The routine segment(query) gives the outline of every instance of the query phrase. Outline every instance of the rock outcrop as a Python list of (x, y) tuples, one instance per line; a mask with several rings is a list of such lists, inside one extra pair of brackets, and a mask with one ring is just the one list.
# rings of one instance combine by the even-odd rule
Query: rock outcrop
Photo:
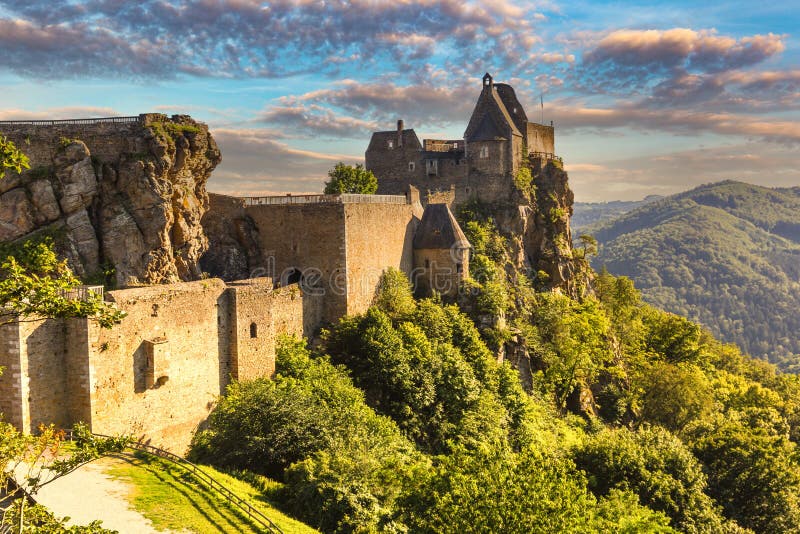
[(263, 252), (259, 245), (257, 226), (250, 216), (245, 213), (244, 200), (222, 195), (209, 194), (211, 209), (204, 215), (201, 222), (209, 241), (209, 248), (200, 260), (200, 264), (204, 272), (227, 281), (238, 280), (267, 275), (268, 273)]
[(31, 157), (31, 169), (19, 175), (10, 175), (0, 181), (0, 241), (21, 240), (43, 231), (54, 236), (60, 253), (65, 256), (76, 273), (85, 278), (113, 269), (114, 282), (120, 287), (146, 283), (159, 283), (198, 279), (202, 273), (199, 260), (209, 246), (200, 222), (208, 207), (206, 181), (222, 157), (206, 126), (188, 116), (141, 115), (124, 123), (111, 121), (53, 123), (49, 124), (0, 123), (0, 130)]

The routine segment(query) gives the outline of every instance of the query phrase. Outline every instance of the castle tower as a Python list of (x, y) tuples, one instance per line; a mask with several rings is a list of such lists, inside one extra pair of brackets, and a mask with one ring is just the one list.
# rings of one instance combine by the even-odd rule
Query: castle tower
[(457, 293), (460, 283), (469, 276), (469, 250), (471, 246), (452, 213), (446, 204), (429, 204), (425, 209), (413, 241), (415, 283), (417, 294), (429, 296), (435, 291), (444, 296), (454, 297)]

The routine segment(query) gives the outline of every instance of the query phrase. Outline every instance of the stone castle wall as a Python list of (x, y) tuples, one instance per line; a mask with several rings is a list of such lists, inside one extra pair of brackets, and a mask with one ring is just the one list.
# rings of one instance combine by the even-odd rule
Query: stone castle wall
[[(195, 430), (205, 421), (215, 402), (231, 379), (250, 379), (274, 374), (276, 337), (281, 334), (304, 335), (303, 296), (297, 285), (274, 290), (270, 279), (242, 281), (230, 287), (218, 279), (154, 286), (108, 292), (107, 297), (128, 314), (119, 325), (103, 330), (87, 319), (45, 320), (7, 324), (0, 327), (0, 365), (6, 368), (0, 379), (0, 406), (5, 420), (30, 433), (43, 423), (69, 427), (80, 421), (88, 423), (93, 432), (108, 435), (127, 434), (178, 453), (184, 453)], [(256, 324), (256, 338), (250, 338), (250, 325)]]
[(410, 272), (413, 263), (412, 242), (415, 227), (413, 205), (405, 201), (383, 203), (375, 196), (373, 201), (340, 201), (333, 198), (328, 201), (311, 197), (309, 203), (276, 202), (269, 204), (247, 206), (246, 211), (257, 227), (260, 248), (265, 258), (265, 275), (271, 276), (281, 285), (302, 276), (301, 285), (303, 289), (307, 333), (312, 334), (320, 324), (333, 322), (347, 314), (360, 313), (366, 310), (372, 302), (382, 273), (390, 266)]
[(148, 153), (149, 149), (145, 140), (145, 124), (160, 117), (168, 121), (166, 116), (153, 114), (125, 118), (113, 118), (104, 120), (46, 121), (34, 121), (0, 122), (0, 134), (7, 136), (21, 150), (30, 158), (32, 168), (50, 165), (57, 154), (62, 139), (79, 139), (87, 145), (95, 159), (105, 163), (115, 163), (123, 153)]
[(206, 280), (195, 282), (109, 292), (109, 298), (129, 314), (120, 324), (109, 330), (97, 330), (92, 340), (89, 358), (92, 371), (91, 400), (91, 427), (94, 432), (111, 435), (128, 433), (138, 437), (145, 437), (155, 445), (163, 446), (183, 453), (196, 426), (207, 417), (210, 407), (229, 381), (230, 371), (229, 344), (230, 308), (225, 284), (220, 280)]
[(231, 284), (229, 288), (231, 310), (230, 317), (230, 356), (231, 376), (237, 380), (250, 380), (260, 377), (273, 375), (275, 370), (275, 361), (276, 337), (282, 334), (294, 335), (301, 338), (304, 334), (303, 321), (303, 297), (297, 285), (273, 290), (272, 278), (264, 278)]
[(346, 240), (343, 204), (331, 203), (313, 204), (284, 204), (251, 206), (246, 209), (258, 229), (259, 244), (265, 260), (265, 275), (273, 277), (277, 284), (286, 284), (300, 273), (305, 274), (304, 285), (306, 292), (310, 294), (321, 307), (319, 314), (309, 309), (309, 316), (318, 315), (322, 321), (331, 322), (344, 315), (347, 311), (346, 294)]
[(414, 217), (411, 204), (385, 204), (351, 203), (343, 205), (346, 227), (347, 297), (346, 314), (363, 313), (373, 303), (382, 273), (390, 267), (409, 273), (413, 268), (413, 238), (418, 222)]
[(528, 152), (535, 152), (549, 154), (555, 154), (554, 141), (554, 127), (530, 122), (527, 125), (527, 138)]

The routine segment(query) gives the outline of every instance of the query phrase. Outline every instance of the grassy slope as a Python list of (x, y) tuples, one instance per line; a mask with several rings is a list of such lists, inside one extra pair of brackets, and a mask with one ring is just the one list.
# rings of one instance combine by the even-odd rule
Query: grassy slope
[[(134, 508), (152, 521), (155, 528), (200, 533), (256, 533), (260, 531), (247, 518), (228, 506), (203, 485), (197, 483), (194, 478), (181, 468), (164, 460), (149, 455), (137, 454), (136, 457), (124, 456), (115, 457), (106, 472), (112, 476), (128, 483), (134, 488), (130, 496)], [(311, 534), (317, 531), (281, 513), (263, 498), (261, 493), (251, 485), (204, 465), (203, 469), (226, 487), (241, 497), (247, 499), (252, 505), (277, 524), (285, 534)]]
[(650, 204), (591, 230), (603, 246), (593, 265), (598, 268), (604, 265), (614, 274), (630, 276), (651, 303), (705, 324), (720, 338), (738, 344), (752, 355), (768, 359), (792, 370), (800, 350), (800, 188), (777, 190), (733, 182), (724, 182), (706, 186)]

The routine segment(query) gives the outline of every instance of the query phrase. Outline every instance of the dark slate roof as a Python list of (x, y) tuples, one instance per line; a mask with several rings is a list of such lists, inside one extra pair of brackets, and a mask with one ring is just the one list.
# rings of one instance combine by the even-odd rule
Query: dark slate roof
[(421, 221), (414, 237), (413, 243), (414, 249), (436, 249), (467, 248), (471, 246), (452, 213), (446, 204), (429, 204), (425, 209)]
[(492, 95), (499, 109), (507, 123), (511, 127), (512, 133), (522, 136), (515, 123), (511, 117), (506, 107), (496, 88), (492, 91)]
[[(507, 137), (506, 129), (509, 130), (511, 135), (522, 136), (514, 120), (511, 116), (501, 96), (496, 87), (491, 89), (485, 86), (479, 97), (464, 135), (467, 142), (479, 140), (494, 139), (499, 137), (488, 132), (482, 135), (483, 139), (476, 139), (476, 132), (482, 125), (487, 115), (491, 116), (494, 123), (494, 128), (502, 131), (501, 136)], [(504, 88), (504, 92), (508, 97), (508, 92)], [(513, 90), (508, 85), (508, 89)]]
[(514, 89), (510, 85), (503, 83), (495, 83), (494, 86), (498, 93), (506, 109), (520, 131), (526, 130), (525, 124), (528, 120), (526, 113), (522, 105), (517, 98)]
[(472, 142), (476, 141), (499, 140), (507, 140), (502, 131), (498, 126), (495, 120), (492, 118), (490, 113), (485, 113), (478, 126), (468, 140)]
[[(396, 141), (397, 137), (397, 130), (374, 132), (372, 135), (367, 151), (378, 151), (389, 150), (387, 144), (390, 139)], [(413, 129), (403, 129), (403, 144), (405, 148), (417, 149), (421, 149), (422, 147), (418, 137)]]

